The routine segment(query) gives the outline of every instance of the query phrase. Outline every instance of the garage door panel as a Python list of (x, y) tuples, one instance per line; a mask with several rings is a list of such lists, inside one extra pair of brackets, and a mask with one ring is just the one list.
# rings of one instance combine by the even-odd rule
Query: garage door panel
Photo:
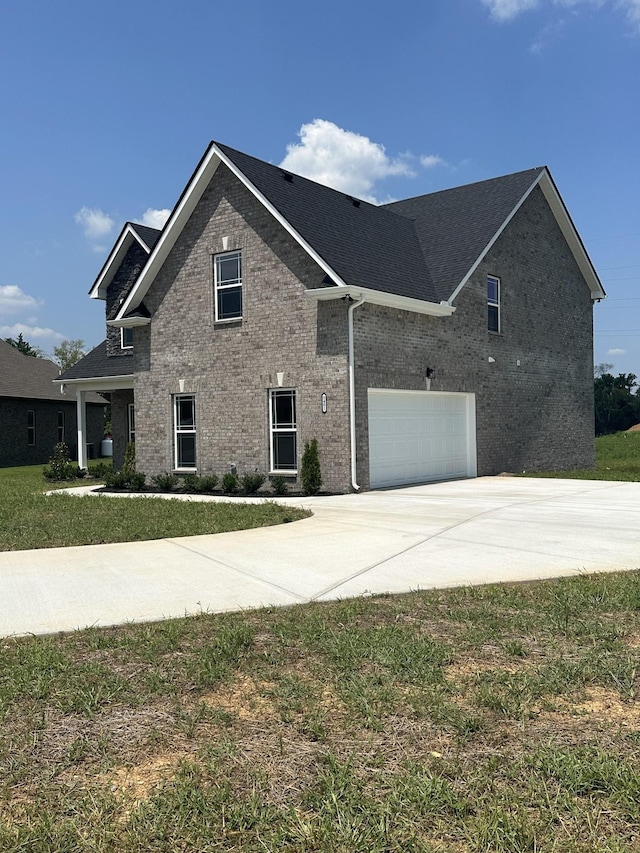
[(475, 476), (475, 408), (473, 395), (452, 393), (396, 391), (389, 389), (369, 389), (369, 433), (370, 481), (372, 488), (459, 477)]

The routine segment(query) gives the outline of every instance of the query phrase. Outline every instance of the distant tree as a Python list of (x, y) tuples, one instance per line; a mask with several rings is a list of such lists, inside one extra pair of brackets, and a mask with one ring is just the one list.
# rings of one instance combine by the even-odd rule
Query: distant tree
[(59, 346), (54, 347), (53, 352), (54, 357), (53, 359), (60, 367), (62, 371), (69, 369), (86, 354), (86, 349), (85, 342), (81, 339), (74, 339), (70, 340), (63, 340)]
[(20, 332), (17, 339), (9, 337), (4, 339), (5, 341), (25, 355), (40, 358), (45, 357), (45, 353), (41, 348), (32, 346), (23, 338), (23, 334)]
[(595, 428), (596, 436), (625, 430), (640, 422), (640, 397), (637, 391), (637, 378), (635, 374), (621, 374), (614, 376), (607, 372), (603, 372), (594, 379)]

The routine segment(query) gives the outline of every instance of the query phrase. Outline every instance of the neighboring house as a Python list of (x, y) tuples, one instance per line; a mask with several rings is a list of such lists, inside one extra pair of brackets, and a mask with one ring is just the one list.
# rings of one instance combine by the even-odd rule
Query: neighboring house
[(594, 465), (592, 303), (604, 297), (603, 288), (546, 167), (380, 206), (361, 201), (214, 142), (210, 144), (162, 231), (127, 223), (89, 294), (106, 302), (107, 340), (61, 377), (81, 390), (111, 391), (115, 466), (122, 463), (127, 442), (135, 438), (138, 469), (151, 476), (164, 471), (210, 473), (261, 471), (299, 482), (304, 443), (317, 437), (325, 489), (339, 491), (526, 470)]
[[(59, 366), (49, 360), (27, 356), (6, 342), (0, 341), (0, 467), (47, 463), (57, 442), (63, 441), (68, 445), (72, 458), (76, 458), (78, 432), (76, 395), (74, 386), (61, 387), (53, 382), (60, 374)], [(91, 393), (82, 412), (86, 417), (85, 430), (85, 455), (98, 455), (103, 434), (105, 400)]]

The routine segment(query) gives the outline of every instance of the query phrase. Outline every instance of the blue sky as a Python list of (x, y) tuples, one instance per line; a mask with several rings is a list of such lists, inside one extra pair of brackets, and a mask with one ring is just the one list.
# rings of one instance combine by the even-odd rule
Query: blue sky
[(612, 362), (614, 372), (640, 372), (640, 0), (398, 0), (394, 3), (325, 0), (321, 5), (281, 0), (152, 0), (59, 0), (0, 0), (0, 211), (0, 337), (22, 335), (49, 353), (61, 339), (81, 338), (91, 347), (104, 338), (104, 304), (86, 296), (125, 220), (158, 224), (176, 201), (211, 138), (271, 162), (279, 163), (362, 197), (382, 201), (416, 195), (544, 164), (548, 165), (610, 297), (596, 308), (595, 363)]

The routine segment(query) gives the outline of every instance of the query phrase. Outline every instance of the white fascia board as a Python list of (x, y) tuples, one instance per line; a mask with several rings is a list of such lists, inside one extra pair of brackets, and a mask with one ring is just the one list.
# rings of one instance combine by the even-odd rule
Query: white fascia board
[(346, 283), (297, 231), (293, 227), (288, 221), (246, 177), (241, 171), (223, 152), (218, 150), (218, 155), (222, 161), (256, 198), (271, 214), (335, 283), (339, 287), (347, 287)]
[(105, 322), (107, 326), (122, 328), (134, 328), (149, 325), (152, 320), (149, 318), (134, 317), (130, 318), (114, 319)]
[(113, 278), (134, 240), (138, 242), (145, 251), (149, 254), (151, 250), (137, 233), (130, 223), (127, 223), (107, 259), (92, 288), (89, 293), (90, 298), (95, 298), (106, 299), (106, 291)]
[(128, 313), (140, 304), (183, 229), (214, 174), (221, 160), (215, 145), (212, 143), (203, 157), (195, 173), (173, 211), (145, 266), (127, 298), (120, 308), (115, 320), (120, 321)]
[(356, 286), (345, 285), (343, 288), (331, 287), (305, 290), (305, 295), (318, 301), (325, 301), (339, 299), (349, 296), (356, 301), (364, 297), (365, 302), (406, 311), (433, 316), (451, 316), (457, 308), (447, 303), (434, 303), (375, 290)]
[(591, 260), (553, 180), (546, 170), (543, 174), (546, 179), (540, 181), (541, 188), (561, 230), (587, 283), (590, 288), (592, 300), (606, 299), (606, 294)]
[(532, 192), (536, 186), (540, 186), (561, 230), (590, 289), (593, 300), (606, 298), (606, 294), (575, 227), (548, 171), (544, 168), (512, 210), (453, 293), (448, 302), (452, 303), (469, 280), (477, 268)]
[(134, 385), (134, 374), (108, 377), (100, 377), (60, 380), (52, 380), (57, 384), (64, 386), (75, 386), (78, 390), (99, 392), (121, 390), (133, 389)]
[(339, 287), (346, 287), (345, 283), (318, 253), (313, 249), (268, 200), (248, 179), (242, 172), (218, 147), (215, 143), (211, 143), (193, 177), (171, 215), (158, 242), (130, 294), (121, 307), (115, 320), (120, 322), (129, 311), (139, 305), (186, 224), (221, 162), (228, 167), (231, 171), (255, 197), (275, 218), (309, 255)]

